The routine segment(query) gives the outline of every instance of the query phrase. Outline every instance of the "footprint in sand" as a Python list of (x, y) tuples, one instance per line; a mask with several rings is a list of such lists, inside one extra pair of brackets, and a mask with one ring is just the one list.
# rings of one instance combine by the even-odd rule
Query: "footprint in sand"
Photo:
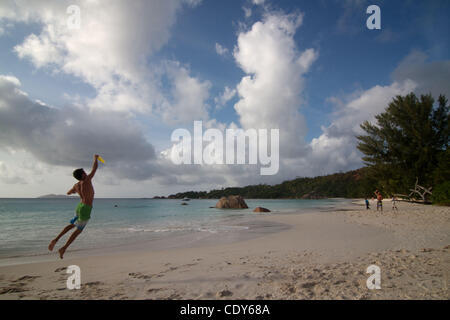
[(232, 292), (228, 290), (223, 290), (217, 293), (218, 298), (219, 297), (228, 297), (233, 295), (233, 292)]
[(12, 282), (16, 283), (20, 281), (31, 281), (35, 279), (41, 277), (39, 276), (34, 276), (26, 275), (13, 281)]
[(181, 267), (189, 267), (197, 265), (199, 263), (189, 263), (191, 264), (186, 264)]
[(2, 294), (13, 293), (17, 293), (26, 291), (30, 291), (24, 287), (30, 282), (40, 277), (41, 276), (34, 276), (26, 275), (10, 282), (13, 284), (9, 286), (4, 288), (0, 289), (0, 295)]
[(162, 272), (163, 273), (170, 271), (174, 271), (178, 269), (180, 267), (171, 267), (167, 270)]
[(236, 288), (234, 289), (239, 289), (243, 287), (244, 285), (240, 283), (236, 284), (234, 287)]
[(136, 273), (129, 273), (128, 275), (133, 278), (138, 279), (142, 279), (147, 280), (152, 278), (152, 276), (143, 274), (138, 272)]
[(59, 272), (67, 270), (67, 267), (59, 267), (61, 268), (57, 268), (54, 272)]
[(12, 286), (0, 289), (0, 295), (4, 294), (13, 293), (18, 293), (28, 291), (28, 289), (23, 288), (24, 284), (19, 284), (21, 285)]
[(315, 286), (316, 286), (317, 283), (315, 282), (307, 282), (303, 284), (302, 283), (301, 287), (306, 289), (313, 288)]
[(86, 287), (96, 287), (94, 286), (102, 285), (103, 283), (99, 281), (95, 281), (93, 282), (89, 282), (84, 284), (83, 286)]
[(182, 298), (182, 296), (181, 295), (177, 293), (174, 293), (172, 294), (165, 299), (170, 300), (178, 300)]

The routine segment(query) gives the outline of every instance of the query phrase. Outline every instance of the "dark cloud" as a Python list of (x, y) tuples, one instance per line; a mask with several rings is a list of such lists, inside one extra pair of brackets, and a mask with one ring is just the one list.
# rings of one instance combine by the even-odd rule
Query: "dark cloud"
[(412, 80), (418, 85), (415, 91), (418, 94), (426, 94), (431, 93), (436, 99), (440, 94), (444, 94), (448, 97), (450, 97), (450, 60), (429, 62), (426, 54), (420, 51), (413, 51), (402, 61), (392, 74), (393, 81), (402, 81), (408, 79)]
[(10, 169), (4, 163), (0, 162), (0, 182), (2, 182), (6, 184), (27, 184), (27, 181), (22, 177), (10, 171)]
[(20, 83), (16, 78), (0, 76), (0, 147), (10, 147), (15, 149), (28, 151), (41, 161), (48, 164), (74, 167), (87, 166), (91, 164), (93, 154), (99, 153), (110, 163), (117, 167), (134, 168), (126, 172), (130, 172), (129, 179), (137, 179), (141, 176), (149, 178), (152, 167), (148, 163), (156, 158), (153, 146), (146, 141), (140, 127), (131, 119), (125, 117), (121, 114), (112, 112), (91, 112), (85, 109), (71, 106), (60, 109), (52, 108), (41, 103), (30, 100), (26, 94), (20, 91)]
[[(26, 93), (20, 91), (20, 83), (18, 79), (0, 75), (0, 148), (8, 147), (29, 152), (44, 163), (53, 165), (90, 168), (93, 154), (101, 154), (107, 163), (104, 169), (106, 174), (111, 174), (120, 179), (127, 179), (135, 181), (143, 181), (157, 177), (160, 184), (167, 185), (192, 185), (204, 183), (217, 184), (226, 184), (226, 176), (232, 174), (232, 169), (222, 165), (219, 169), (210, 167), (203, 167), (196, 165), (175, 165), (168, 159), (156, 157), (154, 148), (144, 137), (143, 130), (137, 122), (121, 113), (114, 112), (90, 111), (86, 109), (73, 106), (68, 106), (61, 109), (50, 107), (42, 103), (30, 100)], [(8, 183), (21, 183), (5, 173), (2, 180), (8, 179)]]

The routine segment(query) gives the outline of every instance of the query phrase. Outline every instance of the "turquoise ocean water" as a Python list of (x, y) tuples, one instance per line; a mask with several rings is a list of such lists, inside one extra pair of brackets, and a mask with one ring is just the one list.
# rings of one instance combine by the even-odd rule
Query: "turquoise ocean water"
[[(91, 219), (83, 232), (70, 249), (77, 251), (104, 248), (112, 248), (126, 245), (160, 243), (177, 239), (184, 241), (190, 237), (199, 240), (203, 237), (217, 237), (248, 232), (252, 226), (250, 222), (256, 220), (263, 215), (284, 213), (305, 212), (318, 209), (328, 209), (346, 200), (340, 199), (308, 200), (246, 200), (250, 209), (240, 210), (223, 210), (212, 208), (218, 200), (190, 200), (187, 206), (182, 206), (180, 200), (132, 199), (95, 199)], [(18, 257), (35, 256), (48, 254), (48, 242), (56, 236), (75, 214), (74, 211), (79, 200), (75, 199), (0, 199), (0, 260)], [(271, 209), (272, 213), (253, 213), (252, 211), (257, 205)], [(68, 233), (56, 247), (62, 246), (67, 239)]]

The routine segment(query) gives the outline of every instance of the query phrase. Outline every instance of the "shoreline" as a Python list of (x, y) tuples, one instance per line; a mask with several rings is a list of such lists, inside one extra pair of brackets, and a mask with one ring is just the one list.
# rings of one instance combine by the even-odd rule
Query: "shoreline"
[[(254, 217), (248, 221), (241, 221), (232, 225), (237, 229), (216, 234), (205, 231), (192, 232), (181, 234), (168, 235), (159, 239), (143, 240), (142, 239), (118, 245), (93, 247), (91, 248), (77, 248), (76, 244), (66, 252), (65, 258), (74, 259), (79, 259), (93, 257), (106, 254), (123, 254), (129, 252), (135, 252), (144, 251), (149, 253), (157, 251), (176, 249), (189, 249), (224, 244), (228, 244), (252, 239), (265, 236), (267, 234), (279, 232), (289, 229), (290, 225), (274, 222), (267, 222), (259, 218), (265, 218), (262, 215)], [(0, 268), (3, 267), (46, 262), (51, 262), (59, 259), (56, 253), (58, 246), (56, 246), (53, 252), (33, 254), (27, 253), (23, 255), (1, 257), (0, 261)], [(61, 245), (67, 238), (63, 238), (59, 244)], [(237, 228), (242, 226), (242, 230)]]
[[(332, 211), (295, 214), (275, 214), (257, 218), (267, 224), (276, 223), (290, 226), (285, 229), (230, 243), (209, 243), (189, 248), (173, 248), (149, 251), (144, 248), (115, 253), (114, 252), (84, 257), (72, 257), (69, 252), (64, 260), (40, 262), (0, 267), (0, 299), (273, 299), (449, 299), (450, 241), (450, 208), (399, 203), (399, 213), (393, 213), (387, 205), (383, 214), (373, 210), (367, 211), (360, 203), (361, 199), (356, 199), (351, 203), (337, 205)], [(69, 290), (65, 288), (67, 276), (64, 268), (74, 264), (80, 266), (82, 273), (82, 290)], [(366, 286), (366, 268), (372, 264), (380, 265), (382, 275), (382, 290), (368, 290)]]
[[(97, 242), (93, 241), (89, 243), (81, 243), (77, 241), (70, 247), (68, 252), (72, 256), (78, 258), (98, 255), (104, 253), (118, 253), (137, 249), (156, 250), (160, 250), (174, 248), (191, 248), (197, 246), (203, 246), (205, 242), (210, 245), (214, 244), (229, 243), (259, 237), (269, 232), (278, 232), (290, 227), (287, 225), (278, 223), (274, 220), (264, 220), (265, 216), (289, 214), (303, 214), (311, 212), (326, 211), (332, 210), (333, 207), (327, 207), (319, 206), (317, 207), (307, 207), (301, 210), (293, 208), (273, 210), (273, 208), (271, 213), (255, 213), (251, 212), (251, 208), (247, 209), (245, 213), (238, 212), (238, 216), (229, 217), (225, 216), (221, 222), (215, 225), (201, 226), (196, 230), (187, 228), (187, 230), (162, 232), (159, 231), (147, 233), (147, 231), (137, 232), (134, 237), (130, 236), (119, 243), (109, 243), (101, 240)], [(18, 264), (23, 264), (37, 262), (54, 261), (54, 254), (50, 252), (46, 249), (47, 243), (43, 243), (36, 251), (25, 250), (8, 253), (5, 251), (0, 256), (0, 267)], [(94, 229), (87, 229), (87, 233), (92, 233)], [(228, 214), (233, 212), (233, 210), (225, 212)], [(64, 237), (61, 241), (65, 241)]]

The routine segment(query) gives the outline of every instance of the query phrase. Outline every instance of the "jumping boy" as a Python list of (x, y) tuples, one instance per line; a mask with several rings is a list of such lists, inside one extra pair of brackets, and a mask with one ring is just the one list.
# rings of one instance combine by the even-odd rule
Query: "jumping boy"
[(82, 168), (76, 169), (73, 173), (73, 177), (80, 181), (74, 185), (67, 193), (67, 195), (76, 193), (80, 195), (81, 200), (76, 209), (76, 216), (70, 220), (70, 224), (66, 226), (58, 236), (50, 242), (48, 249), (52, 251), (57, 242), (62, 236), (75, 227), (77, 228), (71, 235), (65, 245), (58, 250), (61, 260), (65, 252), (70, 245), (84, 229), (90, 218), (94, 196), (94, 189), (92, 183), (92, 179), (96, 172), (98, 165), (98, 155), (94, 155), (94, 162), (90, 173), (86, 174)]

